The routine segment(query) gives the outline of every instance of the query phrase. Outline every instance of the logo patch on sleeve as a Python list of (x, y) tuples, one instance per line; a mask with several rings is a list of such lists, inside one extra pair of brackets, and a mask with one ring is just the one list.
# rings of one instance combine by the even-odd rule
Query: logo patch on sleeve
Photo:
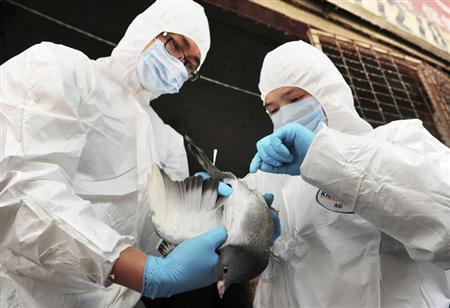
[(336, 212), (349, 214), (353, 214), (354, 213), (353, 208), (342, 203), (336, 200), (334, 197), (319, 189), (316, 195), (316, 201), (322, 206), (331, 211)]

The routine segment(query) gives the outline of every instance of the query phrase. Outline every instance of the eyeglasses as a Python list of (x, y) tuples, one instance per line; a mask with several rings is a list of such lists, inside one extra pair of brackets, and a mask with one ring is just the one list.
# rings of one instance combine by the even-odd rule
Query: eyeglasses
[(186, 69), (189, 74), (189, 80), (191, 81), (195, 81), (199, 79), (200, 75), (198, 70), (190, 61), (186, 59), (186, 56), (182, 47), (171, 37), (169, 33), (165, 32), (161, 33), (166, 40), (164, 44), (164, 46), (169, 54), (170, 54), (182, 62)]

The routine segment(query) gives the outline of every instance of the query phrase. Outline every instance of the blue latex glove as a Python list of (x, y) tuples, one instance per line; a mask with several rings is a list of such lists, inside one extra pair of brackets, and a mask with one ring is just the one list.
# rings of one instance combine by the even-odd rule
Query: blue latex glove
[[(274, 243), (277, 238), (281, 235), (281, 226), (279, 217), (277, 213), (271, 208), (269, 210), (272, 219), (274, 223), (274, 233), (272, 239), (272, 244)], [(271, 193), (267, 193), (263, 195), (267, 205), (270, 207), (274, 199), (274, 195)]]
[(144, 273), (144, 280), (142, 294), (146, 297), (152, 298), (167, 297), (172, 295), (207, 286), (213, 283), (217, 282), (214, 268), (218, 261), (219, 257), (216, 250), (227, 239), (227, 233), (224, 227), (219, 227), (194, 238), (185, 241), (180, 244), (165, 258), (152, 256), (147, 257)]
[(300, 167), (312, 142), (314, 137), (314, 133), (298, 123), (288, 123), (278, 129), (273, 133), (265, 137), (257, 142), (257, 152), (250, 165), (250, 172), (254, 173), (259, 169), (265, 172), (294, 175), (300, 175)]
[[(218, 187), (218, 194), (224, 197), (228, 197), (232, 194), (233, 190), (232, 187), (221, 181), (220, 180)], [(203, 180), (209, 179), (211, 176), (206, 172), (198, 172), (193, 176), (199, 176), (203, 178)]]

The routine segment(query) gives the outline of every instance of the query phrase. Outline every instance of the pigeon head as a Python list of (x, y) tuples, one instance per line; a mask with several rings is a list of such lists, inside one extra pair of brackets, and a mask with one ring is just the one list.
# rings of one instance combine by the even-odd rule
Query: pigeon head
[(220, 297), (222, 298), (225, 291), (232, 283), (241, 283), (249, 281), (259, 275), (265, 268), (268, 262), (268, 258), (257, 253), (246, 247), (234, 245), (228, 245), (223, 247), (219, 251), (219, 260), (215, 269), (216, 277), (218, 280), (217, 287)]

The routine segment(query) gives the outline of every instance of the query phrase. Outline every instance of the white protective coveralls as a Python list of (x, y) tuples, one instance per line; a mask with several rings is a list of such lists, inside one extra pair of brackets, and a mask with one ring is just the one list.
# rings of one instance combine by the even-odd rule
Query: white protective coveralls
[(342, 76), (330, 60), (318, 49), (301, 41), (285, 44), (269, 53), (264, 60), (259, 85), (263, 100), (270, 91), (283, 86), (300, 87), (314, 96), (321, 104), (328, 119), (328, 126), (324, 125), (317, 134), (302, 165), (302, 177), (272, 174), (261, 172), (248, 176), (248, 182), (261, 192), (273, 192), (275, 196), (274, 207), (279, 209), (282, 233), (273, 246), (274, 255), (259, 282), (255, 299), (255, 307), (291, 308), (296, 307), (436, 307), (449, 308), (450, 293), (444, 269), (450, 268), (450, 150), (426, 131), (419, 120), (396, 121), (373, 130), (355, 111), (351, 91)]
[(0, 307), (132, 307), (142, 294), (114, 284), (110, 285), (109, 277), (113, 264), (123, 250), (132, 244), (148, 254), (153, 250), (157, 240), (152, 227), (147, 204), (147, 176), (153, 162), (158, 163), (172, 178), (183, 179), (189, 174), (182, 136), (163, 122), (149, 105), (149, 100), (156, 98), (139, 84), (136, 67), (139, 54), (150, 41), (163, 31), (175, 32), (191, 38), (199, 46), (202, 63), (210, 46), (209, 26), (203, 8), (192, 1), (174, 2), (160, 0), (134, 19), (123, 38), (109, 57), (91, 60), (78, 50), (47, 42), (33, 46), (1, 66), (1, 173), (0, 234), (1, 238), (0, 265)]

